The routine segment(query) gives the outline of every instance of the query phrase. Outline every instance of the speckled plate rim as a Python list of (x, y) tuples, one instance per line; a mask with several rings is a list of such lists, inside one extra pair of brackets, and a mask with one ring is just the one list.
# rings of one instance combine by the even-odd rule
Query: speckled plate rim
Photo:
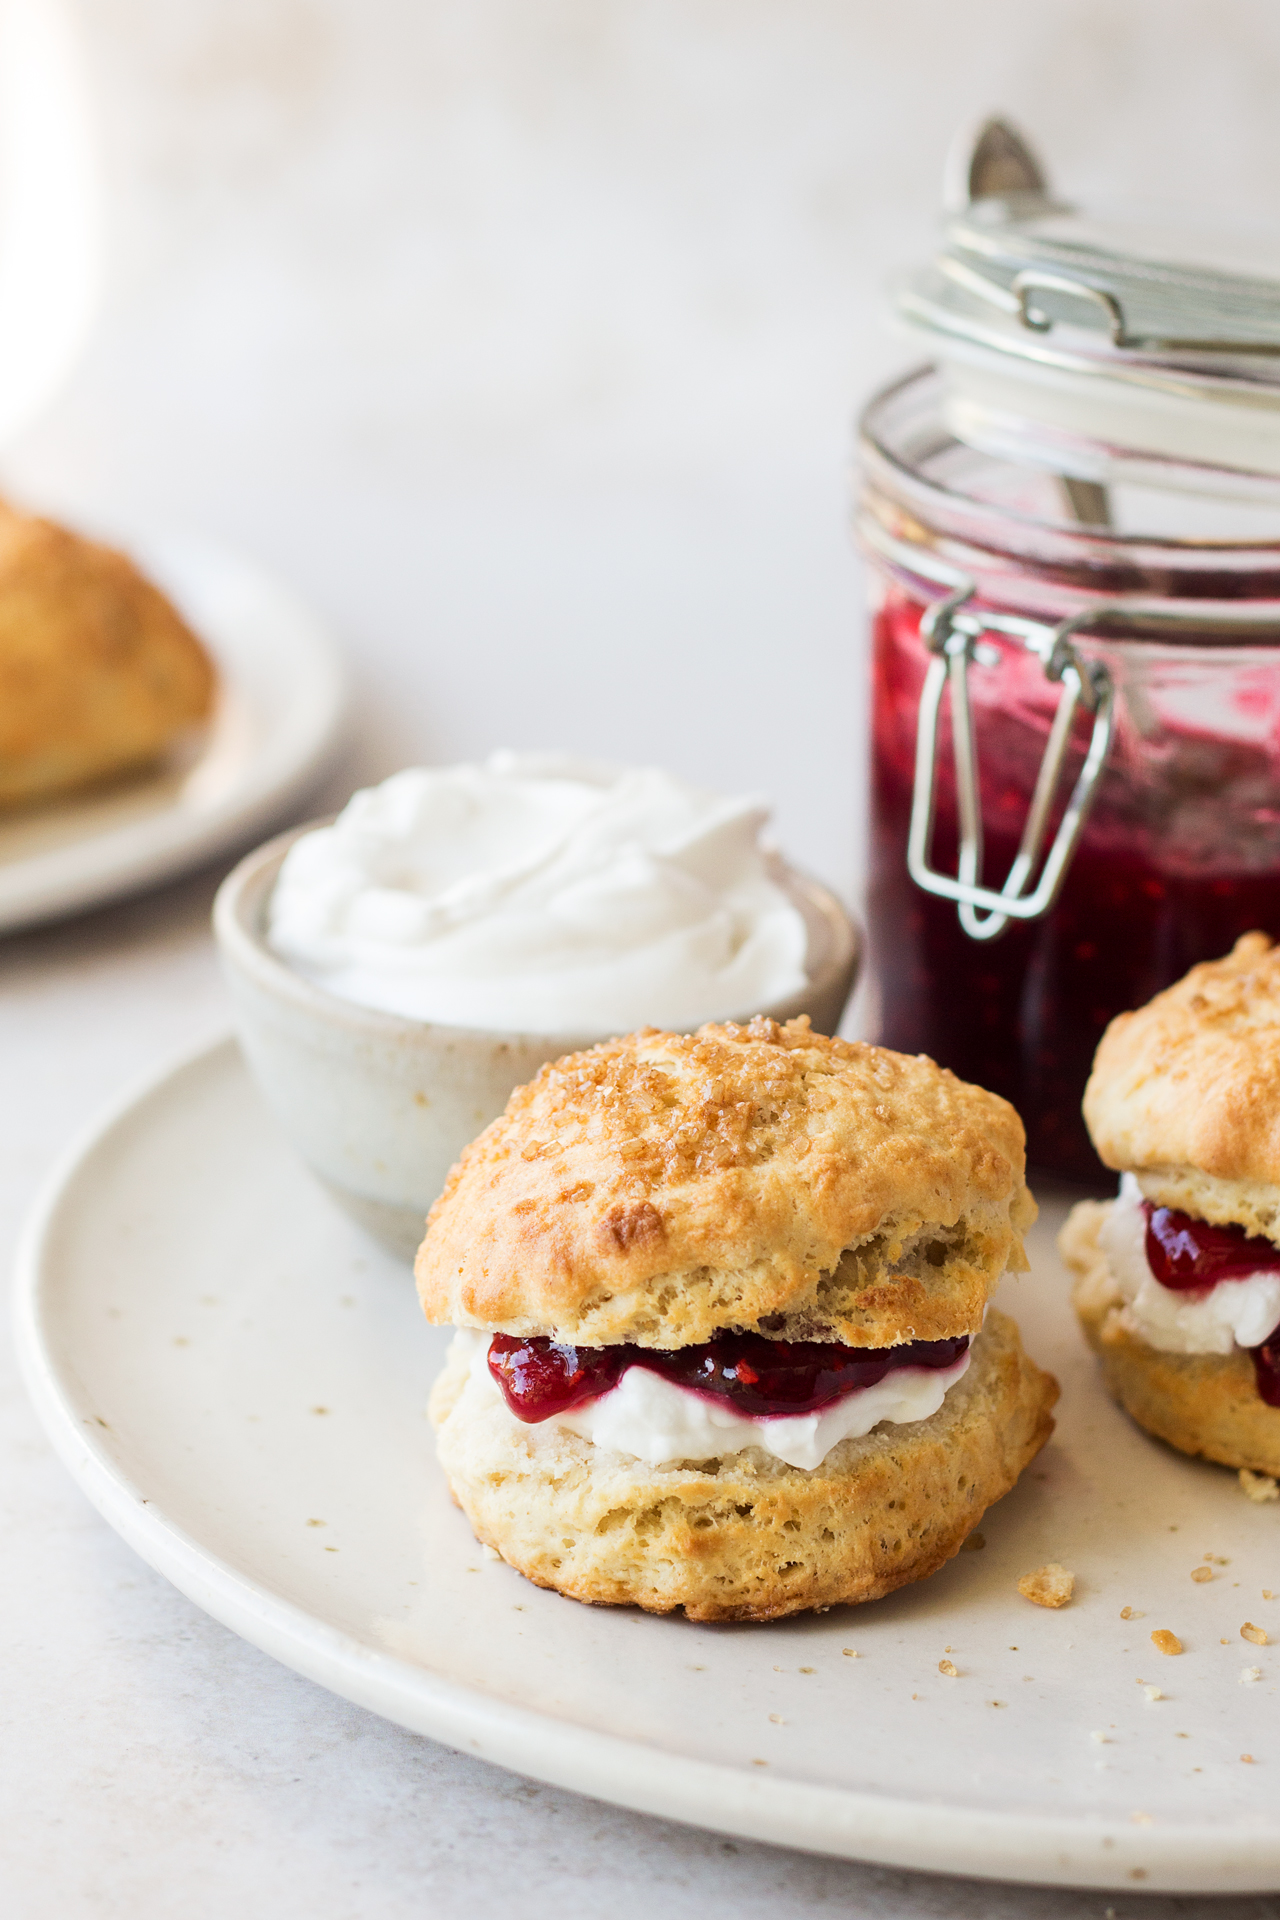
[(48, 1179), (25, 1224), (16, 1261), (14, 1319), (19, 1366), (34, 1407), (56, 1452), (98, 1512), (144, 1560), (202, 1609), (289, 1668), (399, 1725), (522, 1774), (631, 1809), (741, 1837), (878, 1864), (1014, 1882), (1146, 1893), (1268, 1893), (1280, 1886), (1280, 1829), (1253, 1833), (1198, 1822), (1153, 1832), (1115, 1821), (1011, 1815), (816, 1785), (690, 1758), (647, 1743), (586, 1729), (437, 1676), (369, 1646), (240, 1573), (148, 1501), (95, 1435), (91, 1408), (61, 1364), (45, 1325), (44, 1300), (55, 1233), (79, 1204), (80, 1182), (122, 1126), (182, 1095), (184, 1079), (236, 1045), (226, 1036), (189, 1053), (136, 1087), (84, 1132)]

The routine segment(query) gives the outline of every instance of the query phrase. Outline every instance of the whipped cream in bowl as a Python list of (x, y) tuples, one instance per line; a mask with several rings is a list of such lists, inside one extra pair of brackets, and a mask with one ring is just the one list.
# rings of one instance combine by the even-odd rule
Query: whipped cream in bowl
[(341, 999), (416, 1019), (490, 1031), (622, 1033), (646, 1024), (681, 1030), (755, 1010), (804, 992), (809, 936), (805, 915), (781, 884), (762, 834), (768, 809), (756, 799), (723, 799), (656, 769), (616, 769), (558, 757), (500, 753), (480, 765), (408, 770), (355, 797), (332, 825), (305, 833), (288, 851), (268, 904), (267, 937), (272, 950)]
[(409, 769), (355, 796), (336, 820), (317, 822), (257, 849), (225, 880), (215, 903), (215, 929), (248, 1064), (286, 1133), (341, 1204), (402, 1257), (413, 1255), (429, 1208), (459, 1151), (547, 1061), (646, 1025), (686, 1032), (710, 1020), (808, 1015), (819, 1032), (836, 1029), (858, 967), (859, 937), (846, 912), (827, 890), (789, 866), (766, 840), (767, 808), (759, 799), (718, 796), (657, 769), (625, 769), (559, 756), (500, 753), (472, 766)]

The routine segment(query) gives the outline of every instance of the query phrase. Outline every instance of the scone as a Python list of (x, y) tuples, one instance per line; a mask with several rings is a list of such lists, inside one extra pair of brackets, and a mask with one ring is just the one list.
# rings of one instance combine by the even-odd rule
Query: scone
[(763, 1019), (681, 1035), (647, 1030), (550, 1064), (464, 1153), (430, 1216), (416, 1271), (426, 1317), (461, 1329), (431, 1402), (442, 1465), (478, 1537), (536, 1583), (585, 1601), (684, 1611), (697, 1620), (758, 1619), (879, 1597), (942, 1566), (1049, 1437), (1057, 1384), (1024, 1355), (1015, 1325), (986, 1305), (1003, 1272), (1026, 1267), (1020, 1236), (1036, 1214), (1025, 1184), (1023, 1126), (1008, 1103), (918, 1059)]
[(46, 520), (24, 515), (0, 502), (0, 806), (11, 806), (49, 797), (153, 762), (178, 736), (207, 719), (214, 699), (214, 673), (207, 655), (166, 597), (124, 556)]
[(1116, 1201), (1077, 1204), (1059, 1237), (1063, 1257), (1077, 1276), (1072, 1298), (1084, 1331), (1100, 1356), (1109, 1390), (1141, 1426), (1174, 1446), (1235, 1468), (1280, 1474), (1280, 952), (1264, 934), (1244, 935), (1225, 959), (1200, 965), (1144, 1008), (1116, 1017), (1102, 1038), (1084, 1098), (1084, 1115), (1099, 1156), (1123, 1175)]

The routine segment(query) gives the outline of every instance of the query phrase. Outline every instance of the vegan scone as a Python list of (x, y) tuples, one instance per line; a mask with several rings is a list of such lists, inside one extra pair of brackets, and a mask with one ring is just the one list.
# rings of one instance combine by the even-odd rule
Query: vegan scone
[(1083, 1329), (1100, 1357), (1109, 1390), (1141, 1427), (1185, 1452), (1255, 1473), (1280, 1474), (1280, 950), (1262, 933), (1245, 934), (1226, 958), (1202, 964), (1138, 1011), (1117, 1016), (1100, 1042), (1083, 1104), (1086, 1122), (1100, 1158), (1122, 1175), (1115, 1201), (1078, 1203), (1059, 1236), (1064, 1259), (1077, 1276), (1072, 1298)]
[(1010, 1489), (1050, 1434), (1058, 1384), (1025, 1356), (1015, 1324), (987, 1304), (1003, 1273), (1026, 1268), (1021, 1236), (1037, 1211), (1025, 1184), (1023, 1126), (1008, 1103), (918, 1058), (762, 1019), (680, 1035), (648, 1029), (548, 1065), (463, 1154), (430, 1216), (416, 1271), (426, 1318), (459, 1328), (430, 1404), (442, 1465), (476, 1536), (537, 1584), (594, 1604), (628, 1604), (703, 1620), (764, 1619), (881, 1596), (934, 1571), (956, 1553), (985, 1510)]
[(209, 719), (215, 697), (215, 673), (208, 655), (167, 597), (125, 555), (0, 500), (0, 809), (52, 799), (104, 779), (143, 769)]

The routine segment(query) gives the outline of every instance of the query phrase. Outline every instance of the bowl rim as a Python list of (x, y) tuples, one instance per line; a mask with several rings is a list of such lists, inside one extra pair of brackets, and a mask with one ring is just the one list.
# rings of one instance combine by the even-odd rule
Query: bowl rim
[[(283, 831), (247, 853), (220, 883), (212, 907), (212, 925), (224, 964), (249, 976), (263, 990), (317, 1017), (388, 1038), (437, 1034), (492, 1046), (497, 1043), (565, 1053), (584, 1050), (616, 1036), (578, 1030), (545, 1031), (468, 1027), (429, 1021), (366, 1006), (333, 993), (295, 969), (268, 947), (259, 924), (263, 906), (287, 852), (303, 835), (332, 824), (338, 815), (332, 812)], [(835, 986), (847, 974), (846, 1005), (864, 956), (862, 928), (830, 888), (776, 854), (776, 877), (803, 913), (809, 933), (806, 988), (753, 1012), (724, 1016), (716, 1024), (745, 1024), (753, 1018), (789, 1019), (786, 1009), (799, 999), (811, 999)]]

